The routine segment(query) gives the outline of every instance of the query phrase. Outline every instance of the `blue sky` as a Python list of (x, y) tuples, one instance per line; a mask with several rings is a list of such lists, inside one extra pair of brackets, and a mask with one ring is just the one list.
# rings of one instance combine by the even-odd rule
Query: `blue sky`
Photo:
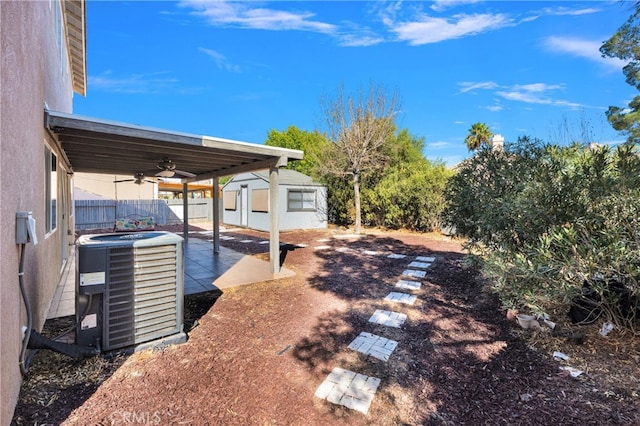
[(87, 97), (74, 97), (74, 113), (93, 117), (262, 144), (271, 130), (285, 131), (291, 124), (305, 131), (322, 130), (321, 98), (334, 95), (341, 84), (351, 94), (374, 83), (398, 94), (402, 102), (396, 125), (425, 140), (425, 156), (452, 165), (469, 155), (463, 141), (472, 123), (483, 122), (510, 142), (524, 134), (560, 144), (576, 139), (612, 144), (625, 140), (606, 123), (605, 111), (609, 105), (626, 106), (636, 90), (625, 83), (620, 60), (602, 58), (598, 49), (631, 15), (631, 2), (607, 1), (447, 1), (382, 2), (350, 1), (213, 2), (87, 1)]

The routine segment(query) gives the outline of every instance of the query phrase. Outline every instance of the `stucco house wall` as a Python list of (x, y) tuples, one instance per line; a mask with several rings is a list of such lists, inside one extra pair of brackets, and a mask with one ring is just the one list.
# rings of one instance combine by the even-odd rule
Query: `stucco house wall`
[[(279, 174), (279, 191), (278, 202), (280, 207), (279, 218), (279, 230), (310, 229), (322, 229), (327, 228), (327, 208), (326, 187), (316, 182), (306, 175), (287, 169), (280, 169)], [(262, 231), (269, 231), (270, 220), (268, 200), (269, 178), (267, 171), (238, 174), (230, 179), (223, 187), (222, 201), (223, 207), (223, 223), (233, 226), (240, 226)], [(296, 199), (292, 204), (291, 198), (295, 198), (302, 192), (306, 193), (305, 205), (300, 209)]]
[(145, 182), (141, 184), (137, 184), (133, 182), (113, 182), (116, 181), (133, 179), (133, 176), (127, 175), (110, 175), (90, 173), (75, 173), (73, 180), (75, 195), (75, 199), (100, 199), (123, 200), (152, 200), (158, 198), (158, 185), (150, 182)]
[[(0, 235), (0, 248), (2, 255), (0, 266), (0, 379), (1, 400), (0, 425), (10, 425), (21, 382), (19, 363), (22, 339), (22, 326), (27, 324), (26, 310), (20, 293), (18, 274), (20, 257), (20, 248), (15, 239), (16, 213), (20, 211), (31, 211), (36, 221), (37, 245), (29, 244), (25, 247), (24, 283), (33, 312), (33, 328), (40, 330), (43, 324), (73, 238), (66, 230), (73, 230), (73, 217), (69, 216), (71, 203), (69, 169), (54, 138), (44, 128), (44, 107), (71, 113), (73, 89), (65, 39), (63, 12), (59, 1), (49, 1), (0, 1), (1, 80), (0, 133), (0, 225), (3, 231)], [(56, 181), (55, 229), (47, 231), (45, 192), (46, 174)], [(55, 155), (57, 171), (52, 175), (45, 172), (45, 146)]]

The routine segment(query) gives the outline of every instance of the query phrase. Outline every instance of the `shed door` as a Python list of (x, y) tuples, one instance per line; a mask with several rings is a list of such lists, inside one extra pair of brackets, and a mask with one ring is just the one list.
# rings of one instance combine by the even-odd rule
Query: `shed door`
[(241, 186), (241, 194), (240, 207), (241, 211), (240, 226), (248, 226), (248, 186)]

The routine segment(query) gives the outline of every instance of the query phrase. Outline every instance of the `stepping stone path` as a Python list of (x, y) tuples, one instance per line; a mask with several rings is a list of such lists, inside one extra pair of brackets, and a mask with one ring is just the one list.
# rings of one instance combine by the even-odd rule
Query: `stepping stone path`
[(417, 297), (418, 296), (409, 294), (396, 292), (390, 292), (385, 298), (384, 300), (386, 301), (402, 303), (408, 304), (412, 305), (415, 301)]
[(403, 271), (402, 275), (413, 277), (422, 278), (426, 276), (426, 271), (418, 270), (412, 270), (408, 269)]
[(402, 259), (406, 257), (406, 255), (402, 254), (397, 254), (393, 253), (389, 255), (386, 257), (393, 259)]
[(420, 282), (405, 280), (400, 280), (396, 283), (395, 287), (405, 289), (412, 290), (418, 290), (422, 287)]
[(399, 313), (383, 310), (376, 310), (369, 320), (369, 322), (383, 325), (391, 327), (400, 328), (407, 318), (406, 314)]
[(361, 353), (372, 356), (383, 361), (387, 361), (395, 348), (396, 348), (399, 342), (392, 340), (366, 332), (361, 332), (357, 338), (351, 342), (348, 348)]
[(332, 371), (315, 392), (315, 396), (333, 403), (345, 406), (363, 413), (367, 414), (370, 405), (373, 400), (376, 391), (380, 383), (380, 379), (360, 374), (347, 370), (336, 367)]
[[(316, 390), (315, 396), (333, 403), (367, 414), (380, 383), (380, 379), (337, 367), (336, 366)], [(373, 357), (382, 361), (387, 362), (398, 345), (397, 341), (363, 331), (349, 344), (348, 349)], [(387, 311), (378, 308), (369, 319), (369, 323), (400, 329), (407, 319), (407, 315), (401, 312)], [(429, 268), (437, 258), (430, 256), (418, 256), (406, 266), (414, 269), (405, 269), (401, 275), (413, 278), (423, 278), (427, 275), (425, 269)], [(413, 305), (417, 299), (416, 295), (391, 291), (384, 299), (385, 302), (395, 302), (408, 305)], [(401, 279), (396, 282), (395, 288), (411, 291), (422, 289), (422, 282)], [(386, 256), (391, 259), (405, 259), (407, 255), (400, 253), (392, 253)], [(361, 253), (372, 256), (378, 256), (380, 252), (372, 250), (360, 250)], [(352, 252), (353, 248), (339, 247), (334, 250), (343, 253)], [(328, 245), (314, 246), (314, 250), (327, 250), (333, 248)], [(231, 235), (221, 235), (220, 240), (235, 240)], [(334, 238), (359, 238), (359, 235), (345, 235)], [(241, 240), (240, 243), (251, 243), (255, 240)], [(322, 239), (317, 242), (328, 242), (332, 239)], [(259, 241), (258, 244), (269, 244), (269, 241)], [(306, 244), (298, 244), (297, 247), (306, 247)]]
[[(360, 412), (366, 415), (380, 384), (380, 379), (355, 372), (335, 367), (314, 393), (316, 397)], [(349, 344), (347, 348), (360, 353), (387, 362), (398, 345), (397, 341), (363, 331)], [(387, 311), (378, 308), (369, 319), (369, 323), (400, 329), (407, 319), (407, 315), (401, 312)], [(401, 275), (413, 278), (423, 278), (427, 275), (425, 269), (429, 268), (437, 258), (430, 256), (418, 256), (406, 266), (414, 269), (405, 269)], [(400, 304), (413, 305), (417, 299), (416, 295), (391, 291), (384, 299), (385, 302), (396, 302)], [(395, 288), (411, 291), (422, 289), (422, 282), (401, 279), (396, 282)], [(407, 255), (400, 253), (391, 253), (386, 256), (391, 259), (405, 259)], [(373, 250), (358, 250), (363, 254), (373, 256), (384, 254)], [(352, 252), (353, 248), (339, 247), (334, 250), (343, 253)], [(314, 250), (328, 250), (333, 247), (327, 245), (314, 246)], [(343, 235), (334, 238), (359, 238), (361, 235)], [(219, 239), (226, 240), (235, 240), (233, 236), (223, 235)], [(326, 243), (332, 239), (320, 239), (319, 243)], [(242, 243), (251, 243), (255, 240), (241, 240)], [(259, 241), (258, 244), (269, 244), (269, 241)], [(306, 247), (306, 244), (297, 244), (297, 247)]]
[[(351, 371), (336, 367), (332, 371), (316, 390), (315, 396), (333, 403), (367, 414), (381, 380), (375, 377), (371, 377)], [(363, 331), (349, 344), (348, 348), (388, 363), (390, 357), (397, 346), (398, 342), (387, 338)], [(408, 316), (403, 313), (377, 309), (369, 319), (370, 323), (396, 328), (401, 328)], [(398, 292), (390, 292), (383, 301), (412, 305), (417, 299), (416, 295)], [(424, 269), (429, 268), (436, 258), (431, 256), (417, 256), (407, 267)], [(408, 290), (421, 290), (422, 282), (401, 279), (396, 282), (395, 287)], [(417, 278), (422, 278), (426, 276), (426, 271), (414, 269), (405, 269), (401, 275)], [(394, 259), (405, 259), (406, 255), (393, 252), (386, 257)], [(377, 255), (376, 251), (363, 250), (362, 254)], [(322, 250), (332, 248), (329, 246), (316, 246), (314, 250)], [(351, 251), (347, 248), (338, 248), (337, 251), (342, 252)]]
[(417, 261), (413, 261), (407, 266), (414, 268), (427, 268), (431, 266), (431, 263), (421, 262)]

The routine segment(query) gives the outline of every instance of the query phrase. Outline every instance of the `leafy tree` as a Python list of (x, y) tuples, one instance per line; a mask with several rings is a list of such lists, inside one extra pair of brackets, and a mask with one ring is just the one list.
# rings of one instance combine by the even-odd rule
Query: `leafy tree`
[(403, 228), (418, 231), (432, 231), (440, 228), (440, 214), (445, 203), (443, 195), (446, 182), (453, 172), (447, 169), (443, 163), (432, 163), (422, 157), (409, 162), (399, 162), (385, 170), (384, 175), (375, 187), (363, 191), (363, 199), (366, 200), (365, 216), (368, 222), (378, 226), (383, 226), (393, 229)]
[(383, 148), (395, 131), (394, 117), (398, 107), (398, 95), (388, 94), (383, 87), (372, 83), (367, 91), (360, 89), (356, 96), (345, 94), (343, 86), (339, 88), (335, 98), (324, 99), (322, 106), (326, 122), (328, 138), (330, 143), (323, 151), (318, 166), (324, 174), (339, 177), (350, 177), (353, 188), (354, 220), (356, 234), (361, 231), (362, 218), (361, 197), (360, 191), (363, 173), (376, 171), (384, 168), (388, 160), (388, 155)]
[(481, 146), (489, 146), (493, 133), (489, 129), (487, 125), (483, 123), (474, 123), (469, 130), (469, 133), (465, 139), (465, 143), (469, 150), (470, 151), (474, 151), (478, 150)]
[[(640, 1), (636, 1), (634, 7), (634, 11), (625, 24), (621, 26), (615, 34), (601, 46), (600, 51), (604, 57), (614, 57), (630, 62), (622, 68), (627, 83), (640, 90)], [(636, 95), (630, 102), (627, 109), (611, 105), (606, 113), (608, 120), (615, 130), (626, 132), (630, 143), (640, 143), (640, 95)]]
[(269, 131), (265, 145), (284, 148), (301, 150), (304, 151), (304, 159), (290, 163), (285, 167), (310, 176), (316, 177), (318, 153), (323, 150), (323, 146), (327, 143), (326, 138), (320, 133), (316, 131), (312, 132), (301, 130), (292, 125), (282, 132), (273, 129)]
[(424, 138), (411, 135), (407, 129), (402, 129), (391, 137), (388, 140), (383, 149), (389, 160), (389, 165), (404, 164), (416, 161), (422, 161), (424, 157), (423, 153), (425, 144), (424, 143)]
[(327, 186), (327, 205), (328, 209), (327, 213), (329, 223), (347, 227), (353, 225), (354, 221), (354, 207), (353, 186), (349, 180), (337, 176), (329, 175), (322, 176), (321, 182)]

